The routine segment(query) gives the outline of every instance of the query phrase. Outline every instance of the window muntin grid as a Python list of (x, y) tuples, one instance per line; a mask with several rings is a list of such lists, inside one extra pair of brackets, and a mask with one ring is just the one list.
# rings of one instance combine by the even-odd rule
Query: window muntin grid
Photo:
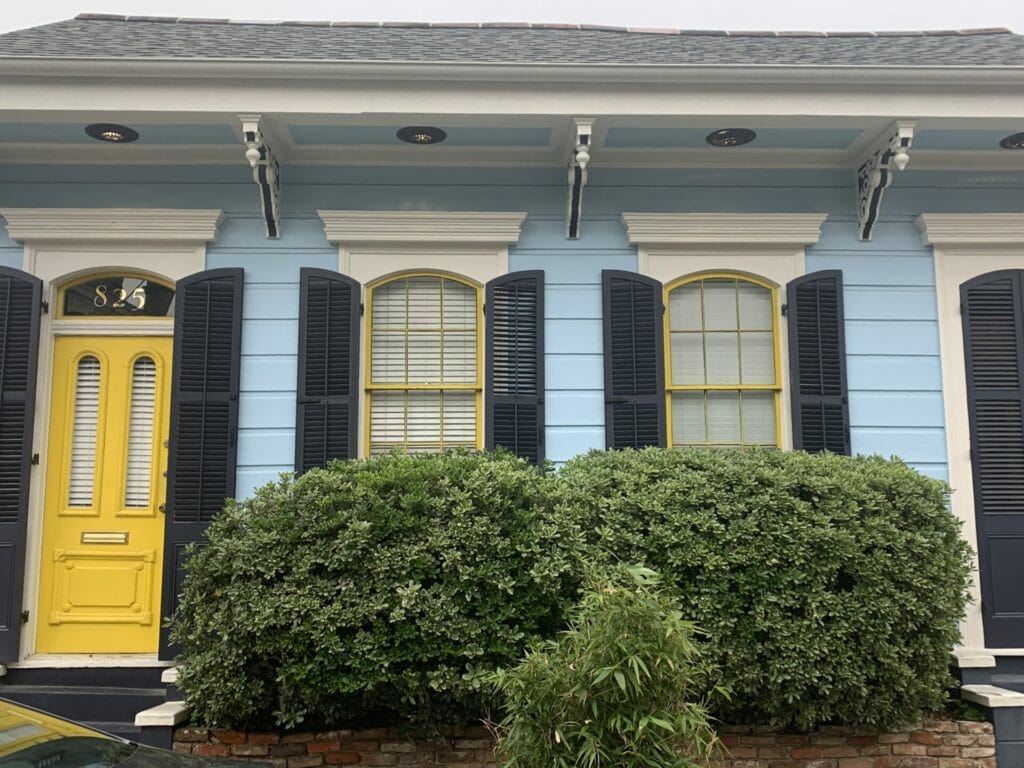
[(743, 448), (753, 446), (779, 447), (780, 373), (775, 287), (756, 279), (724, 272), (688, 277), (666, 286), (666, 383), (669, 445)]
[(479, 287), (454, 276), (438, 273), (405, 273), (370, 287), (369, 296), (367, 392), (367, 444), (370, 455), (398, 449), (409, 453), (439, 451), (453, 447), (481, 447), (482, 376), (482, 352), (481, 343), (482, 307)]

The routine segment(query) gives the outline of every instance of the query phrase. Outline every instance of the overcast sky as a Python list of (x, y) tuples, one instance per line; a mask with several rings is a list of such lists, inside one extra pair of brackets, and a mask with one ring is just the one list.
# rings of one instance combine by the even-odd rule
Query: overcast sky
[(951, 29), (1002, 26), (1024, 34), (1024, 3), (1013, 0), (626, 0), (514, 0), (505, 3), (488, 0), (365, 0), (361, 2), (333, 2), (326, 0), (109, 0), (0, 0), (0, 33), (71, 17), (81, 12), (190, 17), (194, 16), (254, 20), (502, 21), (590, 23), (622, 26), (706, 29), (839, 30)]

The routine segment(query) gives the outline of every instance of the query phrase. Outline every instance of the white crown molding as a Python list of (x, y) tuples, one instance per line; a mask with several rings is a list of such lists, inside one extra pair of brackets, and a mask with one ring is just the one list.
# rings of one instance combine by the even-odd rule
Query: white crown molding
[(410, 242), (479, 243), (508, 244), (518, 242), (522, 224), (526, 216), (525, 212), (446, 212), (424, 211), (340, 211), (319, 210), (318, 214), (322, 220), (327, 239), (335, 243), (387, 243)]
[(0, 208), (0, 214), (7, 222), (7, 232), (12, 239), (22, 241), (60, 241), (80, 243), (88, 241), (167, 241), (202, 243), (216, 240), (223, 211), (214, 209), (35, 208)]
[(718, 244), (723, 245), (748, 244), (756, 245), (765, 244), (809, 245), (819, 241), (821, 225), (827, 217), (827, 213), (791, 214), (689, 213), (623, 213), (621, 217), (626, 227), (630, 243), (646, 245)]
[(924, 244), (941, 246), (961, 244), (982, 245), (1024, 244), (1024, 215), (1017, 213), (984, 213), (970, 214), (927, 213), (919, 216), (915, 221), (919, 229)]

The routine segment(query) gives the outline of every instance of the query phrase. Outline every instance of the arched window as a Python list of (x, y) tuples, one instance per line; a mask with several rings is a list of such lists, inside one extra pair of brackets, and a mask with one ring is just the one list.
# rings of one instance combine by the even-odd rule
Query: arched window
[(780, 374), (775, 288), (766, 282), (738, 274), (716, 273), (690, 276), (666, 285), (666, 356), (668, 430), (669, 445), (732, 447), (762, 446), (779, 447)]
[(482, 381), (481, 348), (482, 307), (480, 288), (465, 279), (439, 273), (410, 273), (388, 278), (369, 287), (367, 398), (367, 442), (371, 455), (398, 449), (407, 452), (434, 452), (453, 447), (481, 448), (481, 402)]

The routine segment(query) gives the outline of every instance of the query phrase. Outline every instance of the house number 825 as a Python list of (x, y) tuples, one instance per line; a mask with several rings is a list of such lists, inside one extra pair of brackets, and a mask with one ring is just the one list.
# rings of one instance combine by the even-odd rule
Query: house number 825
[(106, 307), (110, 303), (111, 308), (118, 309), (124, 308), (127, 304), (137, 310), (142, 310), (146, 302), (145, 288), (139, 286), (129, 293), (125, 288), (117, 288), (113, 290), (114, 297), (112, 303), (106, 286), (101, 284), (95, 287), (93, 303), (96, 308)]

